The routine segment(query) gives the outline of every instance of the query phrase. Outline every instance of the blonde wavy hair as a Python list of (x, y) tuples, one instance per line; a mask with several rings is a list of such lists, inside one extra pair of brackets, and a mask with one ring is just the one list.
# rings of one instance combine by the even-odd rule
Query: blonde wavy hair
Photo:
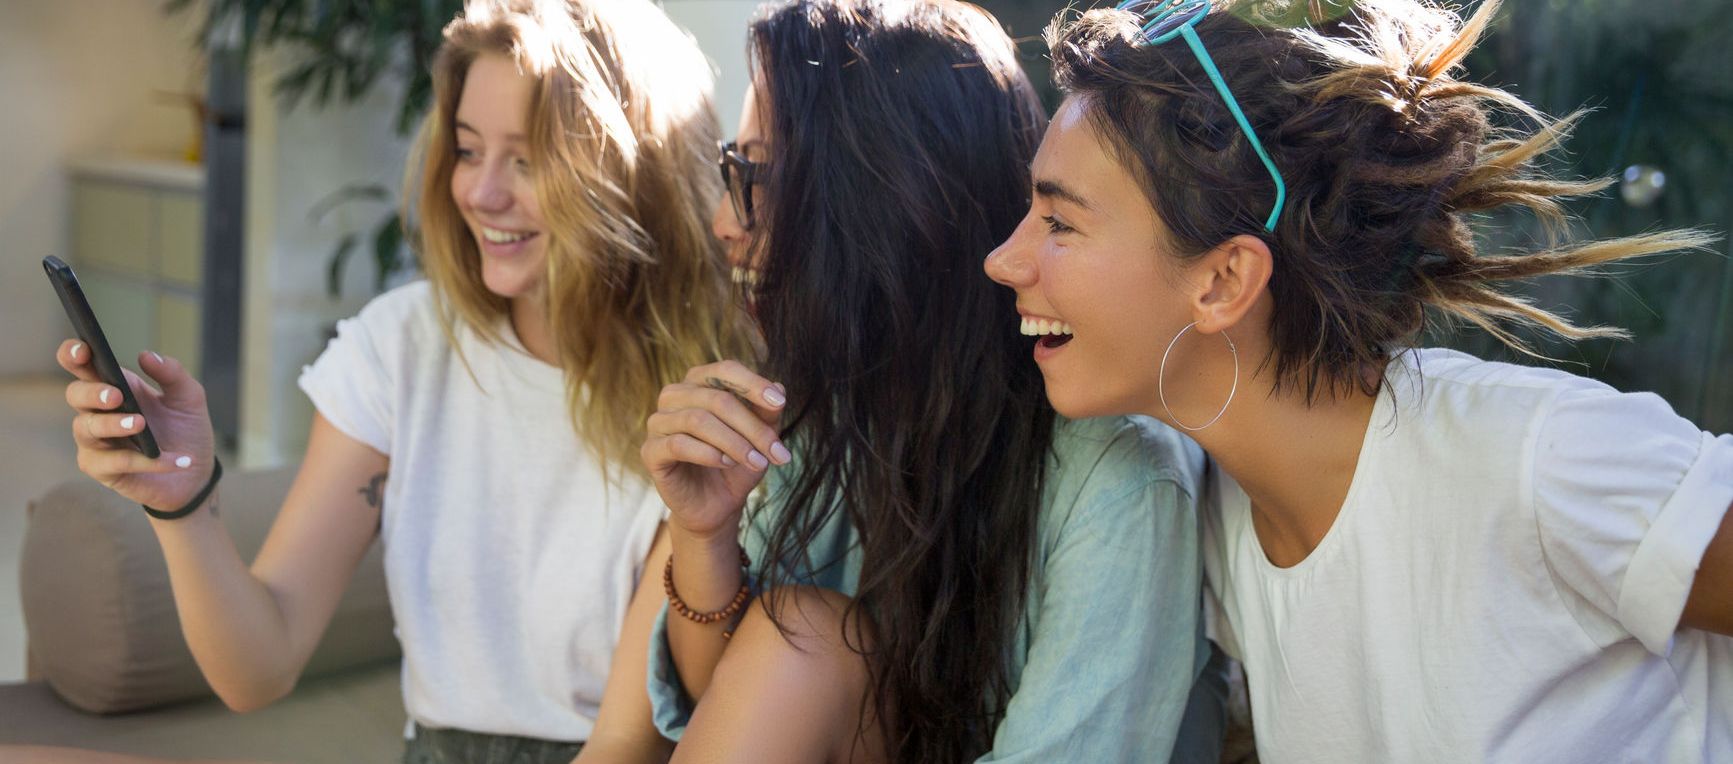
[(744, 320), (729, 284), (722, 249), (709, 230), (710, 215), (723, 192), (714, 157), (720, 132), (711, 104), (711, 67), (692, 38), (647, 0), (472, 0), (448, 26), (433, 66), (433, 106), (423, 126), (403, 196), (415, 206), (404, 217), (417, 221), (420, 261), (439, 299), (443, 327), (449, 340), (459, 322), (495, 343), (510, 301), (488, 291), (481, 278), (480, 252), (452, 197), (456, 111), (469, 67), (480, 55), (504, 55), (538, 81), (528, 113), (529, 159), (547, 234), (545, 300), (574, 428), (605, 464), (642, 474), (635, 452), (662, 385), (681, 378), (688, 368), (748, 351)]

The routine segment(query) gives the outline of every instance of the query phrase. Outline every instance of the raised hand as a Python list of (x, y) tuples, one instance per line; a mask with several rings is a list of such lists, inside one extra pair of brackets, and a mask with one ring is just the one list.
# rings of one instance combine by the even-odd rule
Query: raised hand
[[(160, 390), (127, 369), (126, 379), (141, 410), (139, 414), (117, 413), (123, 397), (119, 390), (99, 379), (91, 365), (91, 350), (81, 342), (69, 339), (60, 346), (56, 361), (76, 378), (66, 389), (66, 401), (76, 412), (71, 424), (81, 471), (130, 500), (163, 510), (179, 509), (192, 499), (206, 483), (213, 468), (214, 438), (202, 385), (191, 377), (178, 361), (148, 352), (139, 354), (139, 367), (160, 386)], [(106, 439), (131, 435), (143, 430), (147, 423), (162, 452), (155, 460)]]
[(735, 535), (747, 495), (757, 486), (771, 466), (786, 464), (792, 459), (776, 428), (786, 397), (783, 388), (733, 360), (692, 368), (683, 381), (665, 386), (658, 400), (658, 411), (649, 418), (641, 456), (662, 498), (671, 510), (670, 522), (673, 531), (708, 540)]

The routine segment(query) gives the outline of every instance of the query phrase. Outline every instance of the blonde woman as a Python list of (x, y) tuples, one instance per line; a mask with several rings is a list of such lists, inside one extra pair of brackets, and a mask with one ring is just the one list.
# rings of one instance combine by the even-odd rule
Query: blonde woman
[[(661, 387), (692, 366), (742, 351), (726, 307), (730, 299), (719, 251), (706, 226), (721, 187), (712, 163), (718, 130), (711, 108), (709, 67), (693, 41), (646, 0), (537, 3), (473, 1), (448, 27), (434, 70), (435, 102), (422, 134), (419, 179), (411, 182), (427, 279), (380, 296), (350, 321), (299, 381), (317, 409), (304, 462), (264, 547), (249, 570), (217, 520), (218, 492), (179, 519), (150, 519), (164, 549), (186, 638), (205, 676), (225, 703), (240, 712), (268, 704), (290, 691), (364, 552), (377, 534), (383, 541), (391, 601), (404, 653), (404, 701), (414, 726), (405, 761), (569, 761), (584, 743), (611, 744), (595, 727), (606, 686), (613, 729), (649, 726), (642, 671), (610, 683), (610, 661), (644, 651), (648, 635), (619, 635), (628, 608), (659, 604), (634, 595), (662, 508), (631, 454)], [(80, 379), (68, 387), (81, 469), (129, 499), (169, 513), (195, 503), (217, 479), (203, 389), (177, 361), (145, 353), (139, 365), (162, 389), (134, 381), (143, 417), (106, 413), (120, 396), (90, 373), (86, 349), (68, 341), (58, 360)], [(155, 461), (101, 441), (149, 424), (166, 452)], [(655, 735), (618, 735), (640, 750), (615, 750), (610, 760), (654, 753)]]

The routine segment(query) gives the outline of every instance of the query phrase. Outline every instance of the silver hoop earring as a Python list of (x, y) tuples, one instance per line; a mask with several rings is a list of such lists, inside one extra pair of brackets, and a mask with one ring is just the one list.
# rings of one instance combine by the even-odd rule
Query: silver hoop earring
[(1164, 352), (1158, 372), (1158, 394), (1170, 421), (1181, 429), (1192, 432), (1203, 430), (1212, 425), (1224, 415), (1236, 393), (1239, 371), (1239, 364), (1236, 346), (1224, 330), (1221, 333), (1234, 359), (1234, 377), (1227, 400), (1219, 412), (1203, 425), (1194, 427), (1180, 422), (1174, 414), (1166, 401), (1164, 385), (1166, 363), (1173, 347), (1182, 336), (1196, 325), (1195, 321), (1180, 330), (1171, 341)]

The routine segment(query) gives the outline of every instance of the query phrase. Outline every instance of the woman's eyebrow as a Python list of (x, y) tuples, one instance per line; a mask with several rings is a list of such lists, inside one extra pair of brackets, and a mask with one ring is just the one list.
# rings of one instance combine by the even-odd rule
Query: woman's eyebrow
[(1041, 179), (1036, 181), (1034, 188), (1036, 194), (1043, 197), (1052, 198), (1067, 202), (1088, 211), (1094, 211), (1095, 207), (1081, 195), (1071, 190), (1058, 181), (1049, 179)]

